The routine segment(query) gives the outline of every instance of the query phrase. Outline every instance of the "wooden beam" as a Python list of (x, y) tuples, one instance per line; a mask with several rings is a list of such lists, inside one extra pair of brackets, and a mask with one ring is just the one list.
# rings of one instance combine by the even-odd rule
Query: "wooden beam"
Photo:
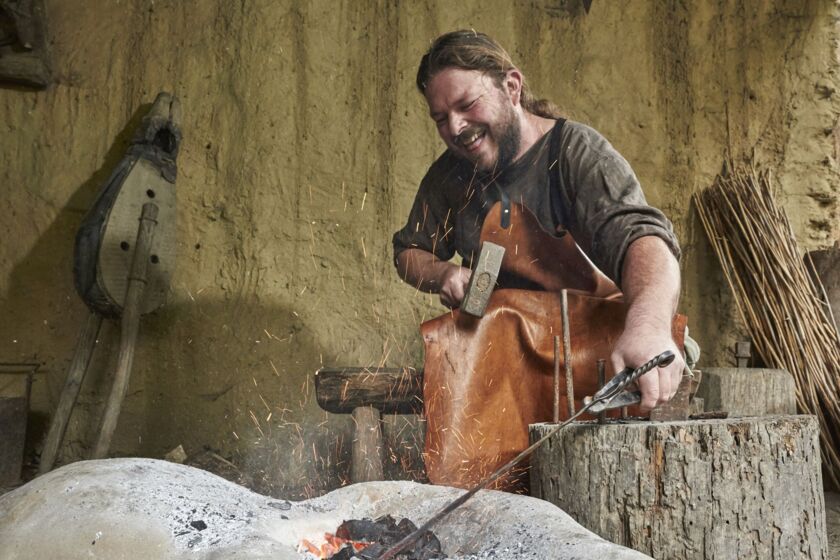
[(47, 65), (41, 57), (41, 56), (33, 52), (3, 54), (0, 58), (0, 81), (3, 81), (36, 88), (46, 88), (51, 82), (51, 76)]
[(419, 414), (423, 408), (423, 378), (422, 371), (410, 367), (394, 368), (375, 368), (345, 367), (343, 368), (322, 368), (316, 372), (315, 379), (316, 396), (318, 404), (326, 411), (340, 414), (352, 413), (357, 407), (370, 406), (385, 414)]
[(0, 48), (0, 82), (7, 82), (42, 89), (47, 87), (52, 81), (47, 44), (45, 35), (46, 17), (43, 0), (0, 0), (0, 16), (12, 25), (6, 38), (12, 42)]

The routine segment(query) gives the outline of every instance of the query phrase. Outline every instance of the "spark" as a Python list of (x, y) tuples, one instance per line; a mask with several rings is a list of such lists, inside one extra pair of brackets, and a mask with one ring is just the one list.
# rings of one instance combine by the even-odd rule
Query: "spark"
[(271, 407), (270, 407), (262, 396), (262, 395), (258, 393), (258, 396), (268, 411), (271, 412)]

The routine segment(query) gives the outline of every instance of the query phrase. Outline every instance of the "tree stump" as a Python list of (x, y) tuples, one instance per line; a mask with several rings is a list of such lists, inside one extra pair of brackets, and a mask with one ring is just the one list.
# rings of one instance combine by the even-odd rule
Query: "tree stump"
[(725, 411), (729, 413), (729, 417), (742, 416), (742, 417), (775, 415), (796, 414), (796, 389), (793, 376), (785, 370), (780, 369), (719, 367), (702, 369), (703, 379), (697, 392), (698, 397), (703, 398), (705, 409), (709, 411)]
[[(601, 424), (577, 422), (562, 430), (534, 453), (531, 463), (531, 494), (556, 504), (584, 526), (608, 540), (663, 559), (825, 559), (827, 543), (817, 421), (813, 416), (771, 416), (758, 418), (699, 420), (661, 423), (644, 421)], [(532, 442), (552, 428), (553, 424), (535, 424), (529, 428)]]

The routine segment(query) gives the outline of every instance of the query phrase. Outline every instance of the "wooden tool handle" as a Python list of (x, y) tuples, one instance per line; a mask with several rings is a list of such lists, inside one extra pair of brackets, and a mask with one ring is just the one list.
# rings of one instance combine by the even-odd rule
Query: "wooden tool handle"
[(107, 456), (113, 434), (128, 385), (141, 313), (142, 298), (146, 283), (146, 275), (150, 250), (157, 222), (158, 208), (156, 204), (149, 202), (143, 205), (135, 248), (130, 271), (121, 321), (121, 333), (119, 357), (113, 385), (108, 399), (98, 440), (92, 458), (99, 459)]

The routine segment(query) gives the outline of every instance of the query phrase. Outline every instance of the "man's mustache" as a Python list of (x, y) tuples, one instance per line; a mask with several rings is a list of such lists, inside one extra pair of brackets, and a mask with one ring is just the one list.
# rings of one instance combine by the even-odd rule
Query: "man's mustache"
[(466, 128), (454, 138), (454, 143), (459, 146), (463, 146), (464, 141), (477, 133), (481, 133), (485, 130), (484, 126), (477, 125), (473, 125)]

